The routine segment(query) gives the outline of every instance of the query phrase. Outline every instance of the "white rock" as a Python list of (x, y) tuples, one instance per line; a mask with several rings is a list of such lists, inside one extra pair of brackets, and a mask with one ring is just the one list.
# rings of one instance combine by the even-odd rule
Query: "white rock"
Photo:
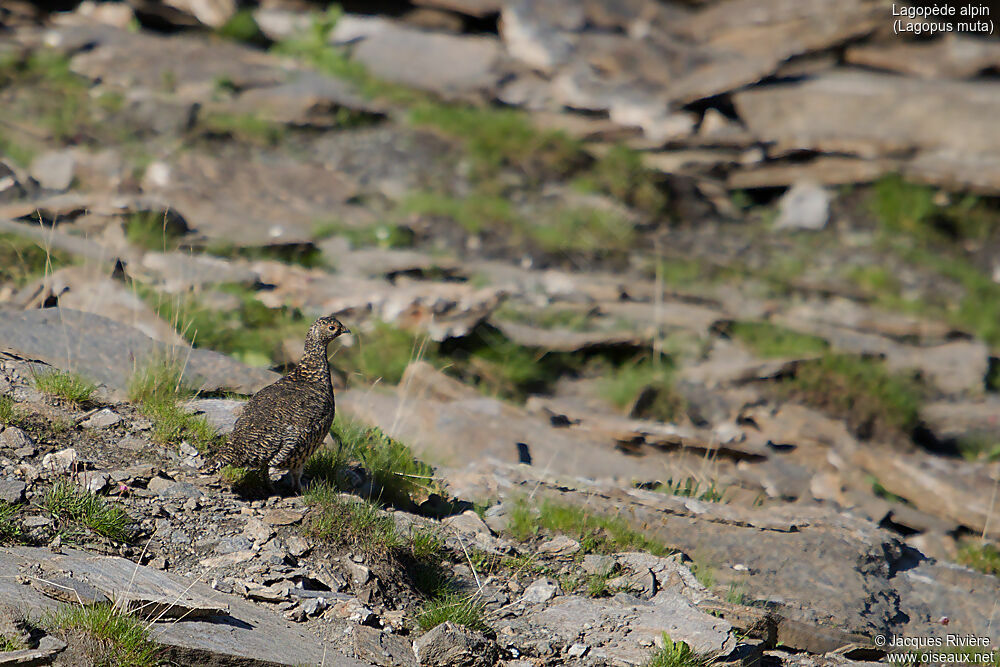
[(42, 465), (43, 469), (56, 472), (67, 472), (74, 466), (77, 461), (77, 454), (74, 448), (67, 448), (56, 452), (45, 455), (42, 460)]
[(808, 181), (801, 181), (794, 184), (779, 200), (779, 214), (774, 227), (780, 229), (793, 229), (816, 230), (822, 229), (827, 223), (829, 216), (829, 208), (831, 197), (828, 191), (816, 183)]
[(120, 422), (121, 418), (115, 413), (105, 407), (80, 424), (86, 428), (107, 428)]
[(59, 151), (49, 151), (41, 154), (32, 161), (29, 170), (30, 174), (43, 188), (62, 191), (68, 189), (72, 183), (74, 176), (76, 161), (72, 151), (66, 150)]
[(537, 604), (547, 602), (561, 592), (557, 583), (553, 580), (547, 577), (543, 577), (538, 579), (530, 584), (525, 590), (521, 600), (530, 604)]

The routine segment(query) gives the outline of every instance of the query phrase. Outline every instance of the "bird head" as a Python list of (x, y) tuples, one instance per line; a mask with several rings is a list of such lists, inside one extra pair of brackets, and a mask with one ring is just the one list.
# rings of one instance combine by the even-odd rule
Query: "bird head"
[(352, 332), (336, 318), (331, 315), (317, 319), (311, 327), (307, 336), (307, 341), (314, 341), (322, 343), (328, 343), (343, 334), (349, 334)]

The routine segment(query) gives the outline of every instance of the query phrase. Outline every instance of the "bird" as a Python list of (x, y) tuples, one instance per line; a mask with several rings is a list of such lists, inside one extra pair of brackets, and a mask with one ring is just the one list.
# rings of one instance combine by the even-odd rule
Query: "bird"
[(262, 479), (268, 490), (274, 492), (268, 473), (270, 466), (290, 471), (294, 491), (300, 492), (302, 472), (306, 462), (322, 443), (334, 420), (335, 403), (327, 352), (328, 344), (342, 335), (352, 332), (331, 314), (316, 320), (307, 332), (302, 359), (288, 374), (254, 394), (244, 406), (229, 437), (221, 446), (219, 458), (223, 463), (262, 470)]

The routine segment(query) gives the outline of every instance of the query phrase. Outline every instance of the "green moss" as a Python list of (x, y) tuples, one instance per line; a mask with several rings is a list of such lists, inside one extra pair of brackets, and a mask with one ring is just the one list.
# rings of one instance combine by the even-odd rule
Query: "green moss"
[(662, 544), (649, 539), (639, 532), (631, 528), (625, 520), (590, 513), (578, 507), (560, 504), (546, 500), (534, 506), (522, 499), (514, 504), (509, 515), (507, 531), (517, 540), (526, 541), (536, 536), (542, 531), (566, 535), (580, 542), (583, 553), (612, 553), (624, 551), (647, 551), (655, 555), (667, 555), (673, 551)]
[(311, 243), (304, 243), (263, 246), (238, 246), (226, 243), (215, 243), (203, 249), (208, 254), (226, 258), (239, 258), (251, 261), (269, 260), (311, 268), (326, 268), (325, 259), (321, 251)]
[(3, 394), (0, 398), (0, 425), (5, 426), (16, 425), (20, 416), (12, 398)]
[(43, 507), (55, 518), (66, 523), (66, 527), (71, 530), (74, 525), (84, 526), (99, 535), (118, 542), (127, 542), (131, 532), (131, 519), (121, 508), (101, 497), (83, 490), (68, 482), (60, 480), (49, 490), (43, 501)]
[(86, 642), (94, 664), (118, 667), (152, 667), (161, 663), (158, 658), (159, 648), (151, 638), (148, 625), (109, 603), (84, 606), (75, 604), (59, 606), (55, 611), (46, 613), (41, 620), (42, 625), (51, 631), (66, 633), (80, 632), (97, 641)]
[(88, 402), (96, 390), (96, 386), (78, 374), (54, 369), (38, 373), (33, 380), (37, 389), (45, 394), (63, 399), (72, 403), (78, 404)]
[(921, 238), (927, 238), (929, 232), (928, 223), (937, 208), (934, 202), (934, 192), (931, 188), (906, 182), (898, 174), (885, 177), (875, 184), (870, 202), (871, 210), (881, 224), (887, 231), (911, 235)]
[(545, 308), (537, 310), (514, 307), (509, 304), (504, 304), (494, 311), (493, 317), (499, 320), (526, 324), (535, 327), (546, 329), (565, 329), (575, 331), (586, 331), (592, 329), (592, 321), (595, 315), (594, 311), (585, 311), (574, 309), (561, 309)]
[(847, 418), (849, 426), (861, 437), (909, 433), (916, 426), (923, 393), (921, 386), (909, 376), (889, 373), (881, 361), (853, 356), (828, 354), (818, 360), (799, 364), (794, 376), (778, 386), (784, 394), (837, 416)]
[(873, 494), (888, 501), (903, 504), (911, 504), (905, 498), (891, 492), (873, 475), (867, 475), (866, 480), (871, 486)]
[(728, 334), (746, 344), (758, 357), (790, 357), (801, 358), (822, 355), (830, 348), (827, 341), (817, 336), (796, 332), (769, 322), (737, 321), (727, 327)]

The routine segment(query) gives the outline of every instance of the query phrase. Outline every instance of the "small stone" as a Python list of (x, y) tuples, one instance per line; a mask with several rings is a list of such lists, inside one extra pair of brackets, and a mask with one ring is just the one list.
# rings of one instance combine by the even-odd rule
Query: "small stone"
[(490, 527), (472, 510), (467, 510), (460, 514), (449, 516), (441, 521), (442, 525), (448, 526), (463, 534), (472, 535), (480, 534), (491, 535)]
[(33, 159), (29, 168), (29, 173), (43, 188), (61, 191), (68, 189), (73, 181), (76, 161), (72, 151), (66, 150), (59, 151), (48, 151)]
[(250, 540), (246, 537), (242, 536), (230, 536), (220, 540), (214, 549), (214, 553), (225, 554), (252, 549), (252, 545)]
[(255, 518), (250, 518), (244, 528), (243, 534), (251, 540), (259, 544), (263, 544), (274, 535), (274, 530), (269, 526), (259, 519)]
[(7, 427), (0, 432), (0, 447), (17, 450), (28, 447), (32, 447), (33, 443), (28, 435), (22, 429), (15, 427)]
[(286, 543), (289, 554), (295, 557), (300, 557), (306, 554), (311, 548), (308, 542), (304, 539), (294, 535), (287, 538)]
[(184, 502), (183, 507), (186, 511), (194, 511), (198, 510), (201, 506), (199, 499), (194, 498), (190, 498)]
[(56, 452), (45, 455), (42, 460), (42, 466), (44, 470), (61, 473), (69, 471), (77, 463), (77, 454), (74, 448), (67, 448)]
[(542, 577), (531, 583), (526, 589), (521, 599), (530, 604), (537, 604), (546, 602), (556, 596), (561, 592), (557, 583), (549, 577)]
[(353, 582), (356, 586), (360, 586), (368, 582), (371, 577), (371, 573), (370, 569), (363, 565), (354, 562), (350, 560), (346, 560), (345, 565), (350, 575)]
[(583, 559), (582, 564), (582, 568), (587, 574), (604, 576), (612, 572), (616, 564), (614, 559), (608, 555), (598, 554), (586, 554)]
[(29, 458), (33, 456), (37, 453), (37, 448), (33, 445), (28, 445), (30, 446), (21, 447), (15, 450), (14, 454), (17, 458), (22, 459)]
[(166, 570), (168, 565), (166, 558), (162, 556), (158, 556), (149, 560), (147, 564), (148, 567), (160, 570)]
[(304, 622), (307, 617), (305, 612), (301, 605), (283, 613), (283, 616), (287, 619), (293, 622)]
[(245, 550), (203, 559), (198, 563), (204, 567), (222, 567), (240, 564), (250, 560), (255, 556), (255, 552), (249, 550)]
[(788, 229), (821, 230), (827, 223), (829, 215), (830, 196), (829, 192), (819, 185), (812, 182), (802, 181), (794, 184), (779, 200), (779, 214), (775, 224), (775, 229)]
[(110, 473), (102, 471), (87, 471), (80, 474), (77, 480), (78, 484), (89, 492), (95, 494), (104, 490), (110, 481)]
[(447, 621), (430, 630), (415, 641), (413, 649), (419, 663), (424, 666), (443, 667), (485, 667), (495, 665), (499, 657), (499, 650), (496, 644), (481, 633)]
[(586, 644), (575, 643), (571, 645), (567, 651), (567, 656), (574, 658), (581, 658), (588, 652), (589, 648)]
[(355, 598), (348, 599), (333, 606), (334, 614), (339, 618), (363, 625), (371, 625), (377, 620), (377, 616), (368, 608)]
[(181, 456), (188, 457), (196, 457), (200, 455), (200, 452), (195, 448), (185, 441), (182, 441), (179, 446), (179, 451)]
[(302, 520), (304, 516), (304, 511), (285, 509), (271, 509), (264, 512), (262, 519), (265, 523), (274, 526), (283, 526), (295, 524)]
[(553, 555), (569, 555), (578, 552), (580, 548), (580, 543), (564, 535), (559, 535), (538, 547), (538, 552)]
[(109, 409), (104, 408), (82, 422), (81, 425), (86, 428), (106, 428), (115, 425), (121, 421), (121, 417)]
[(34, 528), (43, 527), (51, 525), (52, 521), (49, 517), (38, 515), (32, 515), (24, 518), (22, 522), (26, 528)]
[(316, 616), (327, 608), (328, 604), (325, 598), (321, 597), (314, 597), (316, 598), (311, 598), (302, 603), (301, 608), (307, 616)]
[(26, 485), (23, 481), (8, 479), (0, 479), (0, 500), (13, 504), (18, 503), (23, 501), (25, 496)]

